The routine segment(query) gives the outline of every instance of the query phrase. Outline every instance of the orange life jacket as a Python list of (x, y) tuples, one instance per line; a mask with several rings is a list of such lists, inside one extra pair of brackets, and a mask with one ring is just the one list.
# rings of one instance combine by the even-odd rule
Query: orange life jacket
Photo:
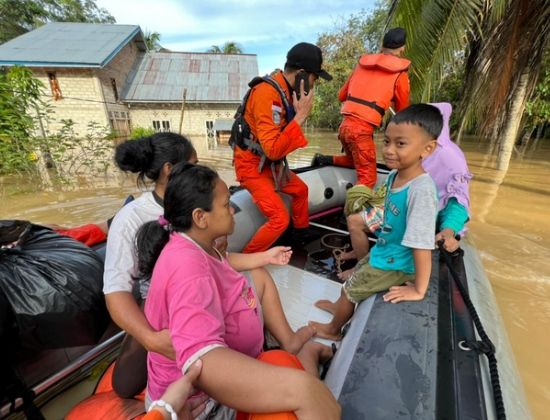
[(362, 56), (349, 79), (339, 92), (339, 99), (343, 102), (341, 113), (345, 115), (352, 115), (377, 126), (381, 124), (383, 116), (393, 100), (397, 111), (409, 105), (409, 83), (406, 71), (410, 65), (411, 61), (388, 54), (378, 53), (380, 54), (367, 54)]

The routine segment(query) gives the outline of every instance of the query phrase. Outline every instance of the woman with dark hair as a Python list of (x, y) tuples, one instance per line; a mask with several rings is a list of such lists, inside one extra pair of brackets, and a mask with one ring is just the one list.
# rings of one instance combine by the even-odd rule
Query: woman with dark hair
[[(107, 244), (104, 280), (104, 292), (108, 308), (112, 318), (120, 327), (128, 333), (116, 364), (113, 376), (113, 388), (122, 398), (131, 398), (145, 388), (147, 377), (146, 361), (147, 351), (158, 353), (171, 359), (175, 359), (175, 353), (167, 330), (154, 330), (145, 317), (133, 294), (135, 282), (138, 273), (135, 240), (138, 229), (145, 223), (159, 218), (163, 214), (164, 198), (169, 175), (174, 165), (183, 162), (197, 163), (197, 154), (190, 141), (181, 135), (170, 133), (159, 133), (152, 136), (122, 143), (118, 146), (115, 153), (115, 161), (121, 170), (138, 173), (138, 183), (145, 186), (146, 178), (154, 182), (154, 189), (141, 195), (138, 199), (123, 207), (117, 214), (112, 223)], [(267, 264), (287, 264), (291, 254), (290, 247), (276, 247), (264, 252), (246, 255), (234, 253), (228, 254), (228, 260), (234, 269), (240, 271), (250, 270), (251, 278), (272, 293), (275, 287), (269, 273), (261, 267)], [(312, 328), (307, 326), (294, 333), (285, 335), (281, 346), (290, 352), (297, 352), (314, 333)], [(140, 299), (146, 300), (149, 284), (148, 279), (142, 279), (138, 282)], [(279, 316), (284, 316), (280, 308)]]
[[(147, 179), (153, 182), (154, 190), (145, 192), (138, 198), (120, 209), (112, 221), (107, 241), (103, 290), (111, 317), (119, 327), (128, 333), (113, 375), (113, 387), (120, 396), (129, 398), (140, 392), (144, 388), (146, 381), (146, 349), (174, 357), (167, 331), (154, 331), (147, 322), (134, 296), (134, 279), (137, 274), (137, 260), (134, 248), (136, 232), (146, 222), (157, 219), (163, 212), (163, 200), (169, 173), (174, 165), (180, 162), (197, 162), (196, 152), (192, 144), (186, 137), (173, 133), (158, 133), (151, 136), (125, 142), (117, 146), (115, 153), (115, 162), (121, 170), (138, 174), (138, 185), (145, 186)], [(147, 282), (139, 282), (139, 295), (143, 300), (147, 294)]]
[(293, 334), (282, 312), (279, 296), (270, 278), (252, 282), (233, 268), (230, 263), (213, 245), (215, 239), (232, 233), (234, 228), (233, 210), (227, 186), (211, 168), (191, 164), (180, 164), (172, 169), (164, 198), (164, 215), (141, 226), (137, 238), (138, 269), (141, 277), (151, 279), (144, 314), (154, 331), (168, 330), (176, 353), (175, 361), (157, 353), (148, 352), (148, 379), (146, 405), (155, 405), (169, 385), (180, 378), (196, 360), (202, 359), (202, 371), (194, 385), (223, 405), (222, 412), (233, 409), (249, 413), (270, 413), (293, 412), (301, 419), (338, 419), (341, 410), (331, 393), (317, 377), (319, 360), (329, 358), (333, 352), (329, 348), (313, 341), (306, 342), (295, 356), (284, 351), (262, 352), (264, 341), (264, 325), (280, 342), (285, 343)]

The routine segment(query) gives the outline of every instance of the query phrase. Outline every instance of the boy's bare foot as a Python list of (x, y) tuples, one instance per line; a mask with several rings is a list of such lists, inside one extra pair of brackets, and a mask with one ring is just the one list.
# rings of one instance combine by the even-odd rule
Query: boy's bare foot
[(308, 341), (297, 355), (305, 370), (309, 373), (319, 378), (319, 366), (324, 364), (333, 357), (333, 352), (332, 348), (314, 341)]
[(335, 302), (328, 300), (323, 299), (318, 301), (314, 303), (314, 306), (329, 313), (334, 314), (335, 311), (337, 306)]
[(317, 363), (320, 364), (324, 363), (332, 358), (334, 354), (332, 348), (328, 346), (315, 341), (310, 341), (304, 345), (304, 351), (307, 351), (316, 354)]
[(341, 261), (345, 261), (355, 259), (357, 259), (357, 256), (355, 250), (351, 249), (353, 250), (346, 252), (342, 252), (339, 257), (339, 258)]
[(314, 321), (310, 321), (309, 324), (311, 326), (317, 331), (316, 337), (324, 338), (335, 341), (339, 341), (343, 338), (340, 330), (333, 327), (331, 323), (325, 324)]
[(300, 328), (294, 333), (292, 337), (286, 345), (282, 346), (284, 350), (288, 351), (289, 353), (296, 354), (301, 350), (305, 343), (306, 343), (316, 334), (316, 330), (311, 325), (307, 325)]
[(320, 345), (319, 358), (319, 362), (321, 363), (325, 363), (331, 359), (334, 355), (333, 349), (331, 347), (324, 345), (320, 343), (315, 342), (313, 343), (318, 344)]
[(354, 271), (354, 267), (350, 269), (346, 270), (341, 273), (337, 274), (337, 276), (340, 280), (342, 283), (346, 281), (350, 278)]

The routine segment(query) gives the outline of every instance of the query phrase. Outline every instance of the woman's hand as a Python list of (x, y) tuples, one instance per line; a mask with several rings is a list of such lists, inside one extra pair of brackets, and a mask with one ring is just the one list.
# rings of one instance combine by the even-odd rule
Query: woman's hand
[[(202, 361), (199, 359), (193, 364), (185, 375), (180, 379), (172, 383), (166, 390), (161, 399), (165, 401), (171, 405), (177, 413), (180, 420), (191, 420), (195, 418), (204, 411), (208, 397), (206, 394), (194, 398), (188, 399), (195, 391), (193, 384), (200, 375), (202, 367)], [(159, 407), (160, 411), (164, 414), (164, 410)]]
[(398, 303), (404, 301), (418, 301), (423, 299), (425, 294), (418, 291), (413, 283), (409, 282), (402, 286), (391, 286), (388, 292), (382, 296), (385, 302)]
[(170, 335), (168, 329), (164, 329), (157, 332), (152, 333), (147, 340), (147, 345), (144, 345), (148, 351), (154, 352), (162, 355), (172, 360), (176, 360), (176, 354), (171, 341)]
[(455, 251), (459, 248), (460, 244), (458, 240), (457, 241), (455, 237), (455, 233), (452, 229), (446, 228), (438, 233), (435, 237), (436, 243), (442, 240), (444, 241), (443, 247), (446, 251), (451, 253)]
[(288, 264), (292, 255), (292, 251), (291, 247), (281, 246), (278, 246), (271, 248), (265, 252), (266, 264), (283, 265)]

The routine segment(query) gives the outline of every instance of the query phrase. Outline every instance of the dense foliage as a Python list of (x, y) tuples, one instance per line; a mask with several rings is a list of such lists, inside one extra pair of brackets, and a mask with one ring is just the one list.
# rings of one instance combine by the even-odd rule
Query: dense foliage
[(92, 122), (88, 126), (87, 134), (81, 139), (74, 134), (74, 122), (70, 120), (61, 120), (62, 126), (59, 131), (52, 133), (46, 129), (51, 110), (47, 103), (41, 100), (43, 85), (38, 79), (34, 78), (30, 69), (16, 66), (11, 68), (6, 72), (0, 72), (0, 173), (36, 172), (38, 160), (53, 168), (58, 176), (63, 179), (82, 173), (93, 175), (104, 173), (111, 161), (113, 143), (108, 129)]
[[(44, 107), (40, 99), (42, 83), (32, 77), (32, 73), (28, 68), (14, 67), (6, 72), (0, 72), (0, 173), (31, 170), (34, 166), (34, 155), (35, 145), (32, 139), (37, 122), (37, 112)], [(34, 113), (34, 117), (30, 113)]]
[(0, 0), (0, 44), (25, 33), (49, 22), (79, 22), (102, 23), (115, 23), (114, 17), (106, 10), (97, 6), (94, 0)]
[(324, 62), (323, 67), (333, 76), (333, 80), (329, 82), (322, 81), (315, 89), (315, 105), (309, 121), (315, 126), (319, 127), (336, 129), (340, 123), (340, 104), (338, 100), (338, 92), (348, 78), (361, 55), (367, 52), (375, 52), (379, 50), (387, 18), (388, 8), (386, 1), (379, 1), (371, 12), (364, 11), (336, 22), (333, 30), (320, 34), (316, 44), (322, 49)]

